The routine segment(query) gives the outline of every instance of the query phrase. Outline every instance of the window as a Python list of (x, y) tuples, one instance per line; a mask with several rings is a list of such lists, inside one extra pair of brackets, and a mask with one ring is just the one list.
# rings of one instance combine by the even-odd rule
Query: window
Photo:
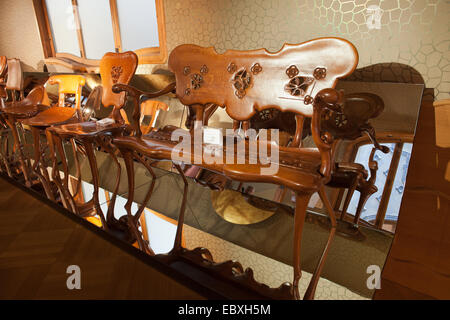
[[(378, 167), (375, 184), (378, 189), (367, 201), (362, 210), (360, 218), (368, 223), (373, 224), (378, 228), (393, 232), (397, 221), (406, 180), (407, 172), (412, 149), (412, 136), (403, 134), (385, 133), (377, 137), (381, 144), (389, 147), (389, 153), (385, 154), (377, 150), (373, 159), (378, 162)], [(364, 165), (365, 169), (369, 172), (368, 163), (370, 153), (374, 145), (365, 137), (356, 141), (351, 145), (352, 155), (354, 162)], [(347, 212), (354, 215), (359, 201), (359, 193), (355, 192), (350, 202)]]
[(136, 52), (139, 58), (139, 63), (164, 63), (167, 57), (165, 34), (163, 4), (163, 0), (37, 0), (33, 0), (46, 62), (65, 65), (78, 72), (94, 72), (98, 70), (99, 61), (106, 52), (122, 52), (130, 50)]

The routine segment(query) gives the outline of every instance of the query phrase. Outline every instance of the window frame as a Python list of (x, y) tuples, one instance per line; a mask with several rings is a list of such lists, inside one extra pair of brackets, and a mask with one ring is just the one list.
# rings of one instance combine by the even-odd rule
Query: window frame
[[(374, 226), (379, 229), (383, 229), (387, 209), (392, 189), (394, 183), (399, 162), (404, 143), (413, 143), (414, 135), (412, 134), (401, 132), (381, 132), (376, 134), (377, 141), (381, 144), (384, 143), (394, 143), (395, 145), (393, 155), (390, 164), (388, 175), (384, 186), (381, 200), (377, 212), (374, 224), (368, 223), (366, 224)], [(354, 162), (359, 148), (364, 145), (372, 144), (370, 139), (366, 134), (360, 138), (356, 139), (347, 145), (343, 157), (343, 161)], [(343, 188), (336, 192), (337, 196), (335, 202), (335, 208), (340, 205), (345, 194), (346, 190)]]
[[(86, 58), (84, 41), (83, 40), (83, 31), (81, 27), (77, 0), (71, 0), (77, 32), (77, 38), (80, 50), (80, 57), (67, 53), (59, 53), (55, 51), (53, 35), (51, 29), (45, 0), (33, 0), (33, 4), (37, 20), (39, 30), (46, 64), (58, 64), (69, 68), (77, 72), (98, 72), (100, 60)], [(155, 0), (159, 42), (159, 47), (150, 47), (134, 50), (139, 59), (139, 64), (161, 64), (166, 62), (167, 58), (167, 51), (163, 0)], [(109, 0), (111, 19), (113, 28), (114, 42), (116, 52), (122, 52), (122, 38), (120, 32), (117, 4), (117, 0)]]

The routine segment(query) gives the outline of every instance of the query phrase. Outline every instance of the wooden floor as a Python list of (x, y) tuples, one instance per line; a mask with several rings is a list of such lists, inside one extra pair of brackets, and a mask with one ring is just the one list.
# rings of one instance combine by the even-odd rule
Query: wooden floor
[[(436, 119), (436, 109), (430, 101), (425, 101), (421, 106), (405, 189), (394, 240), (382, 273), (381, 289), (376, 291), (373, 299), (450, 299), (450, 153), (449, 142), (450, 128), (446, 119), (450, 119), (450, 106), (443, 107), (438, 116), (443, 119)], [(447, 141), (446, 146), (439, 146), (437, 141)], [(444, 123), (443, 127), (435, 127), (440, 122)]]
[[(187, 287), (188, 283), (182, 279), (174, 277), (155, 265), (150, 265), (138, 257), (101, 235), (97, 234), (81, 223), (73, 220), (19, 188), (0, 178), (0, 299), (203, 299), (208, 296), (205, 292), (199, 293)], [(69, 276), (66, 272), (68, 265), (78, 265), (81, 269), (81, 290), (69, 290), (65, 284)]]

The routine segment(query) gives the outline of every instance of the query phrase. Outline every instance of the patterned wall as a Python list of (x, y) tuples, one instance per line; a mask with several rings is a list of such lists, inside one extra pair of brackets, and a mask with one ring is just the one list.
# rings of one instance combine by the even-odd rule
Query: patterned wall
[(0, 54), (12, 58), (19, 58), (22, 63), (23, 71), (43, 71), (44, 59), (36, 17), (31, 0), (0, 0), (0, 19), (1, 23), (0, 34)]
[[(264, 47), (272, 51), (278, 51), (285, 42), (296, 43), (322, 36), (336, 36), (343, 37), (354, 43), (360, 54), (359, 68), (378, 63), (398, 62), (413, 67), (422, 75), (428, 87), (434, 87), (439, 99), (450, 98), (450, 0), (256, 0), (165, 0), (167, 42), (169, 51), (179, 44), (192, 43), (204, 46), (214, 46), (220, 52), (230, 49), (253, 49)], [(380, 29), (369, 29), (366, 23), (368, 15), (367, 8), (372, 5), (379, 5), (381, 16)], [(385, 70), (388, 77), (390, 70)]]
[[(168, 52), (178, 44), (191, 43), (206, 46), (214, 46), (220, 52), (230, 49), (253, 49), (264, 47), (273, 51), (279, 50), (285, 42), (296, 43), (322, 36), (337, 36), (346, 38), (354, 43), (360, 54), (359, 68), (378, 63), (398, 62), (415, 68), (425, 80), (427, 86), (435, 88), (439, 99), (450, 98), (450, 0), (164, 0)], [(2, 24), (0, 31), (0, 54), (20, 58), (23, 62), (25, 71), (42, 71), (43, 57), (32, 1), (26, 0), (2, 0), (0, 4), (0, 17)], [(372, 5), (380, 6), (381, 13), (380, 29), (369, 29), (366, 23), (368, 15), (367, 8)], [(150, 73), (154, 66), (144, 65), (137, 70), (142, 73)], [(384, 70), (387, 76), (392, 71)]]

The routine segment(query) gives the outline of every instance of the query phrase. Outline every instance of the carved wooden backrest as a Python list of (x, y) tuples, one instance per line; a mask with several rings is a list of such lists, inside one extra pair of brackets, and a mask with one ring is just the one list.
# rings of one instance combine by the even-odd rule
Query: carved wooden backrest
[[(6, 95), (6, 90), (5, 85), (6, 87), (5, 79), (7, 71), (7, 60), (6, 56), (0, 56), (0, 99), (6, 98), (7, 94)], [(1, 100), (1, 103), (3, 107), (3, 100)]]
[(353, 140), (361, 136), (366, 131), (370, 136), (373, 130), (373, 135), (372, 139), (375, 139), (374, 128), (370, 125), (369, 120), (378, 117), (384, 109), (384, 102), (378, 95), (366, 92), (359, 93), (353, 93), (345, 96), (345, 102), (341, 114), (330, 110), (323, 114), (322, 128), (332, 134), (336, 138), (346, 140)]
[(125, 104), (125, 91), (117, 94), (112, 91), (112, 86), (117, 83), (128, 84), (135, 73), (138, 63), (138, 57), (134, 52), (128, 51), (127, 52), (119, 53), (107, 52), (102, 58), (100, 62), (100, 72), (103, 90), (102, 99), (102, 103), (105, 107), (110, 106), (114, 106), (115, 109), (120, 109)]
[(41, 104), (46, 105), (50, 105), (50, 101), (44, 86), (40, 85), (35, 87), (28, 93), (28, 94), (21, 104), (22, 105), (28, 104), (31, 105)]
[(23, 89), (23, 75), (20, 60), (15, 58), (12, 58), (7, 60), (8, 72), (6, 85), (6, 89), (13, 90), (22, 91)]
[(314, 113), (312, 103), (315, 96), (321, 89), (334, 87), (338, 78), (347, 76), (356, 68), (358, 61), (358, 55), (354, 46), (348, 41), (337, 38), (321, 38), (295, 45), (287, 44), (279, 51), (273, 54), (263, 49), (248, 51), (237, 51), (231, 50), (219, 55), (212, 47), (205, 48), (194, 45), (180, 45), (171, 52), (168, 63), (169, 67), (174, 73), (176, 77), (176, 93), (182, 104), (189, 105), (213, 103), (225, 107), (229, 116), (235, 120), (248, 120), (258, 110), (269, 108), (276, 108), (283, 111), (291, 111), (309, 117)]
[(3, 82), (5, 75), (6, 77), (7, 64), (7, 60), (6, 56), (0, 56), (0, 82)]
[(82, 88), (85, 84), (85, 77), (78, 75), (54, 75), (49, 78), (47, 82), (48, 83), (53, 85), (56, 84), (58, 85), (58, 91), (59, 95), (58, 104), (59, 107), (65, 107), (65, 94), (75, 94), (75, 103), (74, 105), (77, 110), (80, 110), (81, 106), (81, 94)]

